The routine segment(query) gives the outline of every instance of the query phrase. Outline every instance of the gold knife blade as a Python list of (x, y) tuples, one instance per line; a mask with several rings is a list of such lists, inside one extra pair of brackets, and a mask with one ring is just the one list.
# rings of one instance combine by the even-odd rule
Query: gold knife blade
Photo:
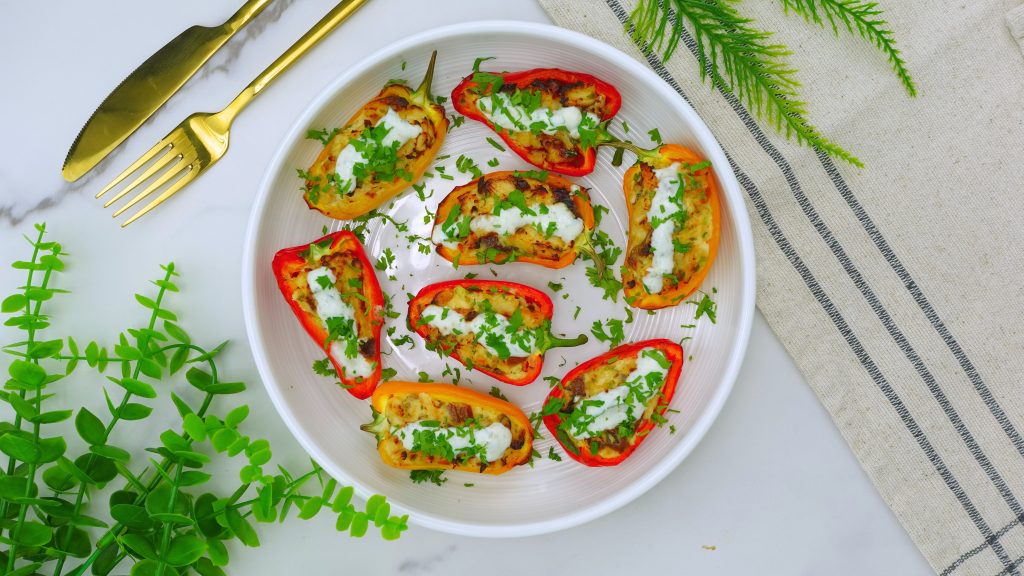
[(62, 176), (69, 181), (75, 181), (95, 166), (148, 119), (158, 109), (220, 48), (236, 33), (264, 9), (272, 0), (248, 0), (235, 14), (221, 25), (215, 27), (193, 26), (184, 31), (151, 56), (123, 80), (103, 101), (88, 120), (73, 143), (62, 168)]

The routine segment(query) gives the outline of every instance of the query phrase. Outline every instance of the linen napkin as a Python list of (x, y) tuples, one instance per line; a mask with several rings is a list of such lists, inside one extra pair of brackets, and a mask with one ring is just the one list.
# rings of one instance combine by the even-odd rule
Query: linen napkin
[(751, 213), (758, 258), (758, 305), (839, 428), (877, 488), (937, 573), (963, 575), (1021, 574), (1024, 561), (1024, 354), (1021, 347), (1024, 322), (1024, 201), (1024, 59), (1017, 41), (1024, 37), (1024, 11), (1012, 3), (905, 0), (882, 3), (920, 94), (910, 99), (880, 53), (857, 36), (807, 25), (799, 15), (784, 13), (779, 2), (742, 2), (739, 8), (795, 51), (790, 61), (798, 70), (811, 121), (827, 136), (860, 157), (867, 167), (858, 169), (787, 141), (759, 124), (741, 102), (700, 82), (693, 38), (687, 35), (670, 61), (640, 51), (622, 28), (636, 0), (539, 0), (557, 24), (608, 42), (648, 65), (697, 110), (729, 154)]

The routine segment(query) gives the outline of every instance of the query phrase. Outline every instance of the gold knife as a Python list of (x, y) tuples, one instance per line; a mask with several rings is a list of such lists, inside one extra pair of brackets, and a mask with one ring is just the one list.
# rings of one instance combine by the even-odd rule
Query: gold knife
[(93, 113), (74, 141), (62, 168), (62, 176), (69, 181), (75, 181), (95, 166), (148, 119), (158, 109), (219, 49), (236, 33), (264, 9), (272, 0), (248, 0), (237, 12), (221, 25), (214, 27), (194, 26), (187, 29), (151, 56), (122, 81), (105, 99)]

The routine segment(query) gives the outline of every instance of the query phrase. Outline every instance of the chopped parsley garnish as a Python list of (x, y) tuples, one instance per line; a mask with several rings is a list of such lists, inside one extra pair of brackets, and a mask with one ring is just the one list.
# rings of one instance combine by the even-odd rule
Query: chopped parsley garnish
[(692, 300), (687, 302), (697, 305), (695, 312), (695, 320), (699, 320), (702, 316), (707, 316), (712, 323), (716, 323), (717, 305), (710, 297), (707, 293), (702, 293), (702, 297), (700, 301)]
[(506, 152), (506, 148), (499, 143), (491, 137), (486, 137), (486, 141), (493, 147), (497, 149), (502, 152)]
[(423, 483), (428, 481), (433, 484), (440, 486), (449, 480), (444, 476), (445, 470), (412, 470), (410, 473), (410, 479), (417, 484)]
[(625, 338), (623, 326), (623, 321), (620, 319), (609, 319), (602, 324), (600, 320), (595, 320), (591, 328), (591, 332), (600, 342), (609, 342), (611, 348), (618, 346)]

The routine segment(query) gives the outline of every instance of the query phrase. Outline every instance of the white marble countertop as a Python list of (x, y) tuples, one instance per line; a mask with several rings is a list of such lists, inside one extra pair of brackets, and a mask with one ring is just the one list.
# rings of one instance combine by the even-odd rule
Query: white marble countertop
[[(442, 3), (411, 0), (374, 0), (276, 83), (241, 116), (232, 131), (232, 149), (217, 167), (140, 224), (121, 231), (91, 194), (191, 111), (219, 109), (248, 81), (333, 5), (333, 0), (277, 0), (108, 161), (76, 184), (65, 184), (58, 174), (67, 148), (97, 103), (140, 61), (188, 25), (221, 23), (240, 1), (179, 0), (169, 5), (117, 0), (95, 3), (43, 0), (8, 4), (0, 21), (0, 54), (4, 54), (4, 86), (0, 101), (0, 253), (6, 262), (26, 254), (21, 235), (43, 220), (73, 255), (63, 283), (76, 294), (54, 305), (61, 332), (109, 341), (117, 330), (141, 319), (130, 295), (155, 275), (159, 263), (174, 259), (183, 273), (184, 298), (174, 304), (195, 337), (208, 343), (232, 340), (222, 368), (251, 386), (246, 398), (259, 425), (285, 463), (305, 459), (264, 393), (247, 347), (239, 297), (240, 253), (253, 193), (281, 137), (312, 97), (347, 66), (403, 35), (445, 23), (486, 19), (516, 19), (546, 22), (546, 14), (530, 0), (448, 0)], [(358, 541), (337, 535), (329, 518), (260, 527), (264, 546), (258, 549), (231, 548), (233, 574), (389, 574), (467, 573), (486, 564), (494, 574), (545, 573), (619, 574), (639, 568), (666, 573), (816, 575), (929, 574), (928, 566), (873, 488), (827, 416), (762, 318), (757, 316), (745, 365), (722, 415), (690, 457), (657, 487), (617, 512), (580, 527), (551, 535), (506, 541), (459, 538), (413, 526), (398, 543), (388, 543), (373, 535)], [(14, 270), (0, 266), (0, 291), (5, 293), (23, 281)], [(69, 394), (77, 402), (101, 405), (96, 389)], [(614, 539), (623, 544), (610, 554), (596, 547)], [(11, 330), (0, 329), (0, 340), (11, 341)]]

